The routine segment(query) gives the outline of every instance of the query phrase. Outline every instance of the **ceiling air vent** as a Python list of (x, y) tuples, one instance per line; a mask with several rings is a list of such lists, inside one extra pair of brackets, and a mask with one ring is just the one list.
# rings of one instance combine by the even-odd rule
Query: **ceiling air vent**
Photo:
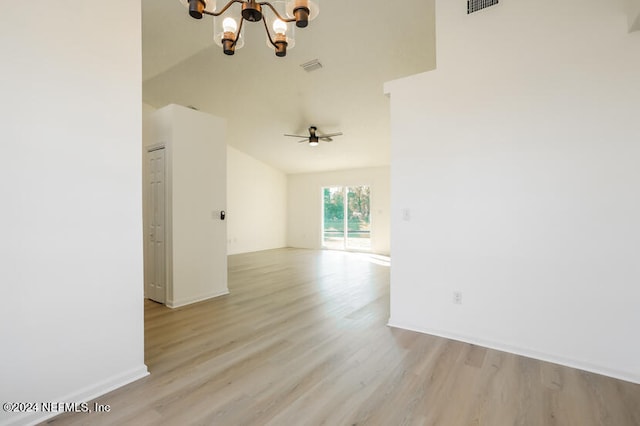
[(499, 0), (467, 0), (467, 13), (470, 14), (479, 11), (488, 7), (493, 6), (499, 3)]
[(305, 71), (309, 72), (317, 70), (323, 67), (319, 60), (318, 59), (314, 59), (314, 60), (309, 61), (300, 65)]

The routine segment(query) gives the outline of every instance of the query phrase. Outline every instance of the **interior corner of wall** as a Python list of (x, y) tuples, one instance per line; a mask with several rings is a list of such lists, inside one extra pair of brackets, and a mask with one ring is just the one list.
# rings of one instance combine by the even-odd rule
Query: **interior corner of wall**
[(635, 20), (631, 20), (630, 22), (629, 29), (629, 33), (640, 31), (640, 12), (635, 18)]
[(628, 17), (629, 33), (634, 32), (640, 30), (640, 0), (628, 0)]
[(402, 85), (409, 84), (406, 82), (412, 82), (419, 81), (426, 76), (434, 73), (438, 69), (433, 67), (433, 69), (392, 80), (384, 83), (383, 88), (384, 93), (387, 97), (391, 97), (391, 94), (400, 87), (406, 87)]
[(395, 80), (393, 81), (385, 82), (383, 85), (383, 93), (385, 96), (390, 98), (391, 97), (391, 93), (393, 89), (393, 83)]

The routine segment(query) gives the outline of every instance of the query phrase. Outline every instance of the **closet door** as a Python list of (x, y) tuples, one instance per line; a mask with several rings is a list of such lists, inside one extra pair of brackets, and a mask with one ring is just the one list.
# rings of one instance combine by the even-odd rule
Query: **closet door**
[(165, 223), (166, 202), (165, 191), (165, 149), (161, 148), (148, 152), (149, 186), (148, 190), (149, 198), (148, 222), (149, 226), (147, 238), (148, 251), (147, 298), (162, 303), (166, 302), (166, 249), (165, 245), (166, 237), (165, 232), (166, 228)]

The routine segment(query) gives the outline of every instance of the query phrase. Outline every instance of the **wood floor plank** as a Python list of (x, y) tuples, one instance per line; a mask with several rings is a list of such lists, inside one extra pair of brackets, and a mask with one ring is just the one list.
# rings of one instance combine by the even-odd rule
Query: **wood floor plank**
[(375, 425), (500, 426), (504, 425), (547, 426), (640, 426), (640, 385), (464, 343), (385, 326), (389, 316), (389, 267), (364, 254), (294, 249), (283, 249), (229, 256), (229, 295), (173, 310), (150, 301), (145, 302), (145, 361), (152, 375), (98, 398), (95, 402), (112, 406), (109, 413), (63, 414), (45, 423), (56, 425)]

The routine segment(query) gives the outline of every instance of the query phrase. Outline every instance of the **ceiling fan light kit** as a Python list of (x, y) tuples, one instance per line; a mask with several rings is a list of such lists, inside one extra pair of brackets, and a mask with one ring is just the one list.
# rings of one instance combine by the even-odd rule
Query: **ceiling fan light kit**
[(236, 49), (241, 49), (244, 45), (242, 34), (242, 28), (245, 21), (254, 22), (263, 22), (267, 38), (267, 45), (275, 50), (276, 57), (285, 57), (288, 49), (293, 48), (295, 44), (294, 33), (295, 27), (302, 28), (307, 27), (309, 22), (317, 17), (319, 11), (318, 0), (277, 0), (270, 2), (261, 2), (254, 0), (231, 0), (219, 9), (216, 9), (216, 0), (178, 0), (188, 7), (189, 15), (195, 19), (202, 19), (204, 15), (214, 16), (214, 41), (223, 48), (223, 52), (228, 55), (233, 55)]

